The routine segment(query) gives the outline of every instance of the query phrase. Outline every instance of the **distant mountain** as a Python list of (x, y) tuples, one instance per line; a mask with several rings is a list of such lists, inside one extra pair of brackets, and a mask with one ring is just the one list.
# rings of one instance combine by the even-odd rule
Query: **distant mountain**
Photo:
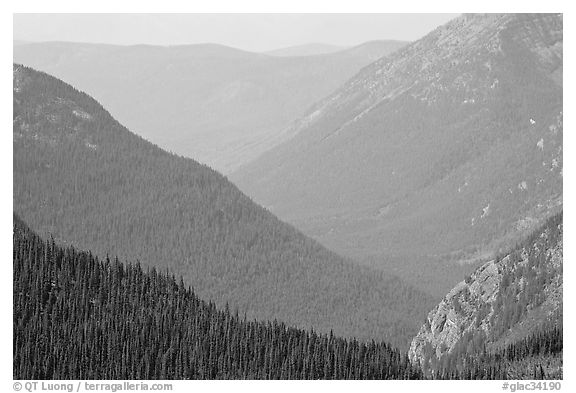
[(13, 46), (15, 46), (29, 44), (32, 42), (28, 41), (14, 39), (13, 42)]
[(409, 44), (410, 42), (394, 40), (375, 40), (363, 43), (359, 45), (348, 48), (341, 51), (343, 54), (347, 54), (351, 56), (365, 57), (371, 60), (370, 63), (390, 54)]
[(219, 310), (211, 303), (203, 301), (181, 281), (153, 269), (145, 271), (138, 265), (124, 265), (116, 259), (99, 260), (90, 253), (59, 245), (39, 238), (15, 215), (13, 237), (14, 342), (13, 351), (13, 379), (129, 379), (397, 379), (422, 377), (418, 367), (407, 361), (406, 355), (382, 342), (359, 343), (355, 340), (346, 340), (333, 335), (295, 329), (277, 321), (251, 321), (227, 309)]
[(304, 45), (296, 46), (265, 52), (266, 55), (284, 57), (310, 56), (338, 53), (368, 58), (374, 61), (395, 51), (408, 44), (406, 41), (384, 40), (376, 40), (363, 43), (356, 46), (349, 47), (314, 43)]
[(180, 276), (203, 298), (252, 318), (272, 321), (276, 319), (307, 329), (365, 340), (372, 339), (385, 340), (406, 349), (410, 339), (417, 332), (419, 322), (436, 301), (405, 284), (395, 276), (357, 266), (321, 246), (254, 203), (221, 175), (196, 161), (168, 153), (128, 131), (92, 98), (55, 78), (19, 65), (14, 65), (13, 85), (13, 203), (15, 212), (43, 237), (53, 235), (57, 242), (90, 251), (103, 259), (108, 255)]
[(272, 56), (284, 57), (305, 56), (327, 54), (337, 52), (349, 48), (345, 46), (342, 46), (318, 43), (309, 43), (311, 44), (306, 44), (282, 48), (264, 52), (264, 54)]
[(165, 47), (145, 45), (123, 46), (53, 42), (14, 46), (14, 61), (44, 71), (69, 82), (96, 98), (122, 123), (139, 135), (167, 150), (195, 159), (220, 171), (226, 173), (253, 159), (266, 150), (282, 142), (287, 136), (284, 131), (290, 122), (304, 114), (310, 105), (332, 92), (364, 66), (398, 48), (402, 43), (383, 41), (323, 56), (277, 57), (243, 51), (219, 45), (209, 44)]
[(562, 121), (563, 15), (489, 14), (485, 15), (463, 15), (438, 28), (423, 38), (367, 66), (331, 95), (315, 104), (287, 133), (292, 138), (231, 174), (230, 178), (254, 200), (337, 252), (395, 272), (416, 285), (436, 294), (445, 293), (467, 273), (531, 231), (562, 207)]
[[(451, 290), (429, 314), (418, 334), (412, 341), (409, 353), (411, 360), (423, 366), (425, 370), (439, 370), (461, 366), (465, 357), (474, 357), (485, 351), (493, 352), (555, 328), (562, 328), (563, 290), (563, 232), (562, 213), (548, 220), (545, 225), (513, 250), (485, 264)], [(562, 357), (553, 363), (556, 368)], [(544, 374), (558, 371), (547, 369)]]

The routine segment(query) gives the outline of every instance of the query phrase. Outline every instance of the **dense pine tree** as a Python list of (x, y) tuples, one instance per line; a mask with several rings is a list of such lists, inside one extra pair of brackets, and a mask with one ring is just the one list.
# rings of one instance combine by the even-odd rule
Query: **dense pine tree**
[(71, 247), (59, 247), (53, 240), (45, 241), (32, 232), (15, 215), (13, 240), (14, 288), (14, 379), (21, 379), (259, 379), (399, 379), (420, 377), (419, 371), (408, 362), (406, 356), (385, 343), (373, 341), (366, 343), (294, 328), (280, 322), (255, 322), (230, 311), (217, 309), (214, 304), (200, 300), (184, 282), (152, 268), (145, 271), (138, 265), (123, 265), (116, 259), (100, 260), (88, 252), (80, 252)]
[[(423, 373), (401, 351), (384, 342), (365, 340), (374, 336), (402, 346), (415, 332), (415, 320), (432, 305), (425, 295), (380, 272), (354, 266), (278, 220), (244, 196), (223, 177), (196, 162), (164, 152), (124, 129), (96, 101), (46, 74), (14, 66), (14, 206), (41, 234), (53, 233), (61, 247), (34, 234), (15, 216), (13, 244), (14, 331), (13, 352), (14, 379), (167, 379), (220, 378), (355, 379), (420, 378)], [(554, 324), (503, 349), (489, 352), (479, 339), (473, 351), (446, 361), (434, 371), (434, 378), (561, 378), (562, 327)], [(528, 257), (528, 266), (505, 271), (492, 335), (507, 329), (523, 316), (524, 305), (542, 303), (542, 289), (551, 281), (541, 251), (554, 244), (557, 233), (553, 230)], [(516, 303), (517, 285), (522, 277), (528, 284)], [(122, 264), (106, 254), (144, 263)], [(203, 301), (188, 286), (193, 284), (202, 297), (216, 302)], [(254, 313), (264, 317), (268, 322), (253, 321)], [(302, 327), (314, 326), (316, 330), (295, 329), (295, 323)], [(290, 323), (271, 321), (278, 316)], [(232, 307), (224, 307), (228, 299), (235, 302)], [(91, 251), (80, 252), (69, 244)]]
[(359, 266), (333, 253), (254, 203), (223, 176), (191, 159), (183, 158), (162, 150), (125, 129), (95, 100), (54, 77), (15, 64), (13, 103), (14, 182), (13, 199), (15, 212), (42, 237), (52, 235), (59, 243), (71, 244), (103, 258), (108, 254), (163, 271), (167, 269), (193, 287), (198, 295), (222, 308), (228, 303), (249, 317), (265, 320), (280, 319), (303, 328), (315, 327), (316, 331), (365, 340), (381, 339), (406, 348), (421, 319), (436, 301), (388, 273)]
[(563, 375), (562, 368), (563, 331), (561, 326), (551, 325), (543, 328), (527, 337), (510, 344), (503, 348), (490, 352), (485, 351), (459, 357), (462, 366), (456, 367), (454, 362), (436, 372), (436, 378), (445, 379), (562, 379)]
[[(45, 241), (32, 231), (15, 215), (13, 241), (13, 296), (14, 306), (13, 371), (15, 379), (350, 379), (414, 379), (424, 377), (418, 366), (410, 363), (406, 355), (384, 342), (362, 342), (295, 328), (278, 321), (256, 322), (228, 309), (220, 310), (212, 303), (201, 300), (182, 280), (152, 268), (145, 271), (137, 264), (122, 264), (116, 259), (100, 260), (89, 252), (81, 252), (72, 247), (57, 246), (53, 239)], [(562, 361), (562, 327), (551, 326), (493, 353), (484, 352), (465, 357), (464, 367), (446, 367), (435, 372), (431, 377), (449, 379), (562, 378), (561, 369), (552, 373), (544, 371)]]

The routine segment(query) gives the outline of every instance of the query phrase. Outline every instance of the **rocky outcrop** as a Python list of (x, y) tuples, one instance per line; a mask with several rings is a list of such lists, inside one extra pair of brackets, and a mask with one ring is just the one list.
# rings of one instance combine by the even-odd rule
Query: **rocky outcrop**
[(433, 358), (440, 359), (443, 355), (452, 353), (459, 345), (465, 351), (469, 351), (475, 346), (462, 341), (467, 337), (481, 337), (480, 343), (489, 349), (511, 342), (529, 334), (556, 315), (562, 312), (562, 215), (551, 218), (543, 228), (526, 240), (524, 244), (503, 257), (488, 262), (475, 271), (471, 276), (454, 287), (429, 314), (424, 324), (410, 345), (409, 356), (412, 361), (422, 364)]
[(427, 343), (431, 344), (434, 349), (437, 358), (454, 348), (466, 330), (473, 329), (479, 329), (488, 330), (489, 327), (485, 320), (491, 316), (489, 314), (481, 320), (480, 326), (475, 327), (475, 321), (480, 309), (486, 305), (490, 305), (495, 301), (502, 276), (495, 261), (490, 261), (477, 270), (471, 277), (469, 283), (463, 281), (450, 291), (435, 309), (430, 312), (425, 323), (411, 344), (409, 355), (413, 361), (424, 357), (423, 351)]

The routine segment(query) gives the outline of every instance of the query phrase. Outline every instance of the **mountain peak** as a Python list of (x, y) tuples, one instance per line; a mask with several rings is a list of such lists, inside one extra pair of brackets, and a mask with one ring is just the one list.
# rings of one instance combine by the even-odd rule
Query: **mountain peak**
[(381, 58), (365, 68), (341, 89), (325, 100), (324, 103), (335, 102), (334, 98), (346, 94), (368, 96), (358, 110), (369, 108), (386, 99), (394, 99), (409, 90), (414, 94), (422, 93), (426, 88), (426, 100), (433, 100), (438, 89), (442, 89), (445, 74), (453, 74), (470, 64), (477, 64), (486, 59), (483, 65), (491, 72), (490, 58), (505, 56), (507, 51), (525, 48), (535, 55), (537, 60), (544, 71), (555, 74), (555, 78), (562, 77), (558, 69), (562, 61), (562, 15), (548, 14), (544, 15), (512, 14), (470, 14), (461, 16), (436, 29), (420, 40), (408, 45), (386, 57)]

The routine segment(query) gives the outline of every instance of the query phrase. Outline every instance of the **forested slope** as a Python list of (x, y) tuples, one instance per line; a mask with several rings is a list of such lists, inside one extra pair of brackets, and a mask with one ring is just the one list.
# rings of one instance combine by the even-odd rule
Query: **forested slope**
[[(457, 361), (447, 362), (427, 377), (438, 379), (484, 379), (517, 380), (530, 379), (534, 380), (555, 379), (563, 379), (563, 328), (555, 326), (549, 326), (523, 339), (514, 342), (505, 347), (492, 352), (485, 350), (468, 355), (461, 355)], [(551, 390), (549, 385), (545, 385)]]
[(13, 199), (15, 211), (40, 235), (53, 235), (57, 241), (88, 250), (99, 256), (113, 255), (125, 260), (169, 271), (183, 278), (201, 297), (246, 313), (249, 318), (277, 319), (303, 327), (364, 339), (386, 339), (396, 345), (407, 347), (410, 338), (416, 333), (419, 323), (434, 303), (432, 299), (392, 276), (353, 265), (297, 231), (254, 203), (221, 175), (195, 161), (167, 153), (132, 133), (118, 123), (95, 100), (57, 79), (22, 66), (14, 65), (14, 174)]
[[(476, 267), (472, 263), (490, 260), (495, 251), (506, 248), (525, 236), (562, 208), (563, 150), (563, 19), (561, 14), (465, 14), (439, 27), (421, 39), (367, 66), (331, 95), (313, 106), (300, 121), (294, 137), (231, 175), (231, 179), (248, 195), (280, 217), (340, 254), (364, 260), (396, 273), (413, 284), (448, 290)], [(470, 270), (459, 277), (444, 272), (469, 265)]]
[(389, 379), (418, 378), (420, 374), (399, 351), (382, 342), (362, 343), (325, 334), (291, 328), (280, 322), (255, 322), (201, 300), (183, 281), (159, 272), (153, 268), (145, 271), (138, 265), (124, 265), (116, 259), (99, 260), (90, 253), (56, 245), (53, 240), (45, 241), (29, 230), (15, 215), (13, 239), (13, 282), (14, 314), (13, 379), (246, 379)]
[[(364, 343), (335, 336), (292, 328), (279, 321), (258, 322), (203, 301), (181, 280), (153, 269), (144, 270), (137, 264), (122, 264), (116, 259), (100, 260), (91, 253), (57, 245), (53, 239), (45, 241), (32, 232), (18, 217), (14, 215), (13, 248), (13, 379), (328, 379), (411, 379), (425, 377), (417, 364), (411, 364), (405, 354), (380, 341)], [(562, 379), (562, 358), (563, 340), (561, 328), (549, 327), (495, 351), (470, 354), (456, 362), (447, 362), (426, 377), (457, 379)]]

